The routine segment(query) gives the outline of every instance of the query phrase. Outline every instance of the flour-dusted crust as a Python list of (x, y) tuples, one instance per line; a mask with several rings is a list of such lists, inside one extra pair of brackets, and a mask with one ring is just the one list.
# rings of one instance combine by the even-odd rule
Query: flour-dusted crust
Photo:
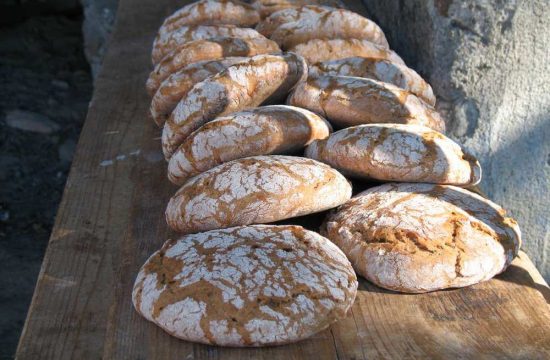
[(277, 44), (269, 39), (263, 37), (250, 39), (243, 39), (232, 37), (221, 37), (205, 40), (197, 40), (186, 43), (182, 46), (168, 55), (158, 64), (157, 64), (147, 80), (146, 87), (151, 96), (155, 93), (163, 81), (172, 74), (189, 65), (196, 62), (203, 61), (220, 59), (228, 57), (248, 57), (260, 54), (276, 54), (281, 52)]
[(520, 230), (515, 221), (505, 216), (505, 212), (501, 207), (478, 195), (462, 188), (446, 185), (391, 183), (370, 189), (356, 196), (329, 216), (323, 225), (322, 233), (339, 246), (349, 258), (358, 273), (379, 286), (397, 291), (417, 293), (455, 287), (462, 287), (487, 280), (506, 269), (518, 252), (521, 242)]
[(165, 34), (174, 31), (183, 26), (196, 25), (234, 25), (242, 27), (252, 27), (260, 21), (260, 17), (259, 12), (250, 5), (236, 0), (199, 0), (183, 7), (166, 18), (159, 30), (159, 34)]
[(306, 5), (308, 6), (286, 8), (273, 13), (269, 16), (261, 21), (256, 27), (256, 31), (269, 38), (278, 27), (286, 23), (294, 22), (305, 16), (309, 16), (316, 15), (320, 16), (333, 10), (334, 8), (316, 5)]
[(150, 112), (151, 116), (157, 125), (162, 126), (183, 96), (197, 83), (227, 68), (227, 67), (245, 59), (242, 57), (230, 57), (217, 60), (210, 60), (193, 63), (186, 66), (163, 81), (151, 100)]
[(270, 38), (278, 43), (282, 49), (288, 49), (313, 39), (360, 39), (369, 41), (386, 49), (390, 48), (383, 32), (377, 24), (370, 20), (360, 15), (345, 9), (334, 9), (320, 15), (318, 12), (306, 12), (295, 21), (286, 23), (281, 25), (271, 34)]
[(286, 9), (293, 8), (297, 8), (310, 5), (324, 6), (336, 8), (346, 8), (343, 2), (339, 0), (253, 0), (251, 5), (259, 11), (262, 18), (267, 17), (277, 12), (282, 11)]
[(445, 125), (444, 121), (437, 111), (414, 95), (407, 91), (390, 84), (366, 78), (327, 75), (323, 76), (310, 78), (305, 82), (300, 83), (291, 94), (287, 101), (289, 105), (304, 107), (323, 116), (338, 127), (346, 127), (364, 124), (377, 123), (393, 123), (422, 125), (441, 132), (445, 132)]
[(419, 182), (469, 186), (477, 184), (481, 179), (481, 167), (476, 158), (464, 152), (459, 145), (442, 134), (423, 126), (415, 125), (391, 124), (373, 124), (351, 127), (335, 132), (327, 139), (315, 141), (306, 148), (306, 156), (323, 162), (350, 176), (365, 179), (374, 179), (386, 181)]
[(404, 65), (404, 61), (394, 52), (382, 46), (378, 45), (366, 40), (356, 39), (314, 39), (305, 43), (299, 44), (290, 48), (289, 50), (303, 56), (309, 64), (312, 64), (324, 61), (342, 59), (352, 57), (364, 57), (382, 59), (386, 59), (392, 62)]
[(351, 186), (340, 173), (326, 165), (311, 159), (278, 155), (256, 156), (232, 161), (221, 165), (188, 180), (171, 199), (166, 210), (167, 223), (172, 229), (184, 233), (192, 233), (214, 229), (257, 223), (267, 223), (317, 212), (333, 208), (347, 201), (351, 196)]
[(332, 323), (346, 316), (355, 299), (358, 285), (356, 276), (351, 265), (343, 253), (331, 242), (318, 234), (296, 226), (272, 226), (259, 225), (212, 231), (186, 236), (174, 241), (170, 240), (147, 260), (137, 276), (132, 297), (135, 308), (140, 314), (172, 335), (185, 340), (209, 344), (229, 346), (260, 346), (286, 344), (304, 339), (326, 328)]
[(219, 37), (232, 37), (244, 39), (265, 38), (260, 33), (250, 28), (241, 28), (231, 25), (191, 25), (189, 26), (182, 26), (171, 32), (165, 33), (159, 33), (155, 40), (153, 45), (152, 58), (153, 64), (157, 64), (168, 54), (180, 48), (186, 43), (197, 40), (204, 40)]
[(259, 55), (242, 62), (232, 65), (225, 70), (195, 85), (179, 103), (165, 124), (162, 136), (163, 152), (168, 160), (172, 154), (176, 150), (186, 137), (201, 126), (217, 117), (258, 106), (265, 102), (275, 101), (283, 99), (296, 84), (307, 77), (307, 66), (303, 58), (295, 54), (289, 53), (282, 55)]
[(390, 83), (396, 86), (411, 92), (433, 107), (436, 101), (432, 88), (418, 73), (404, 65), (395, 63), (384, 59), (380, 59), (360, 57), (351, 57), (342, 59), (322, 62), (311, 65), (309, 71), (309, 76), (334, 75), (361, 77), (370, 78), (384, 82)]
[(286, 154), (301, 150), (314, 140), (327, 138), (331, 131), (331, 127), (327, 121), (315, 114), (305, 109), (282, 105), (272, 105), (243, 111), (218, 118), (204, 125), (187, 137), (183, 143), (170, 159), (168, 170), (168, 178), (174, 183), (180, 185), (184, 183), (186, 179), (228, 161), (257, 155)]

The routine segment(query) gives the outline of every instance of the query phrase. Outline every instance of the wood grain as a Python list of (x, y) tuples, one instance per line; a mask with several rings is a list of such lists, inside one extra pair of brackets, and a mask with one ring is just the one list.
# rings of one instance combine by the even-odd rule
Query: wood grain
[[(177, 340), (143, 319), (132, 309), (131, 289), (139, 267), (169, 236), (164, 217), (164, 209), (169, 198), (176, 189), (166, 179), (166, 164), (162, 158), (159, 139), (160, 131), (147, 116), (149, 100), (143, 87), (150, 68), (150, 50), (154, 35), (163, 18), (183, 3), (170, 0), (120, 0), (116, 28), (94, 94), (56, 220), (17, 353), (19, 359), (277, 359), (456, 358), (514, 358), (537, 359), (550, 358), (550, 290), (530, 261), (523, 253), (505, 273), (488, 282), (467, 288), (420, 295), (406, 295), (389, 292), (362, 281), (358, 298), (349, 317), (310, 339), (292, 345), (260, 349), (234, 349), (205, 346)], [(319, 216), (298, 220), (308, 224), (318, 224)], [(350, 2), (354, 11), (363, 11), (358, 2)]]

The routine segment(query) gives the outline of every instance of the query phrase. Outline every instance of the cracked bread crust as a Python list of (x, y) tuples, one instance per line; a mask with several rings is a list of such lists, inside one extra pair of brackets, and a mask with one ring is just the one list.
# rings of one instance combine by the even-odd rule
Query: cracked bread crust
[(181, 185), (189, 178), (223, 163), (236, 159), (258, 155), (285, 154), (297, 152), (316, 139), (324, 139), (331, 133), (331, 127), (327, 121), (315, 114), (305, 109), (282, 105), (273, 105), (243, 111), (218, 118), (204, 125), (187, 137), (171, 158), (168, 167), (168, 177), (173, 184)]
[(277, 12), (292, 8), (299, 8), (305, 6), (313, 5), (318, 6), (323, 6), (335, 8), (345, 8), (345, 4), (339, 0), (253, 0), (251, 5), (259, 11), (262, 18), (267, 17)]
[(292, 7), (277, 11), (261, 21), (255, 28), (261, 34), (269, 38), (278, 27), (284, 24), (294, 22), (306, 16), (319, 16), (335, 9), (330, 7), (315, 5), (307, 5), (300, 7)]
[(322, 227), (322, 234), (338, 245), (349, 258), (358, 274), (381, 287), (401, 292), (418, 293), (449, 288), (463, 287), (487, 280), (506, 269), (518, 252), (521, 242), (520, 230), (516, 222), (505, 216), (505, 212), (501, 207), (478, 195), (462, 188), (446, 185), (390, 183), (362, 192), (327, 217)]
[(350, 176), (363, 179), (373, 179), (385, 181), (419, 182), (467, 186), (476, 185), (481, 179), (481, 167), (476, 158), (464, 152), (459, 145), (442, 134), (423, 126), (415, 125), (391, 124), (372, 124), (347, 128), (336, 132), (326, 139), (315, 141), (306, 148), (305, 156), (323, 162)]
[(159, 30), (160, 35), (172, 32), (183, 26), (196, 25), (233, 25), (241, 27), (252, 27), (260, 21), (260, 17), (258, 11), (248, 4), (235, 0), (199, 0), (183, 7), (166, 18)]
[(170, 200), (166, 210), (167, 223), (174, 230), (183, 233), (193, 233), (215, 229), (258, 223), (267, 223), (327, 210), (342, 204), (351, 197), (351, 185), (340, 173), (326, 165), (307, 158), (278, 155), (250, 157), (236, 160), (220, 165), (188, 180)]
[(165, 124), (162, 136), (163, 153), (168, 160), (173, 153), (190, 134), (201, 126), (217, 117), (259, 106), (259, 105), (284, 99), (299, 81), (303, 81), (307, 76), (307, 66), (303, 58), (295, 54), (287, 53), (283, 55), (259, 55), (233, 65), (221, 72), (195, 85), (178, 104)]
[(152, 57), (153, 66), (157, 64), (166, 56), (170, 53), (181, 48), (187, 42), (199, 40), (205, 40), (220, 37), (231, 37), (245, 39), (266, 38), (252, 28), (240, 28), (233, 25), (190, 25), (180, 27), (171, 32), (158, 34), (153, 44)]
[(297, 86), (287, 100), (287, 104), (308, 109), (326, 118), (333, 124), (341, 128), (364, 124), (385, 123), (414, 124), (426, 126), (440, 132), (445, 132), (445, 125), (444, 121), (437, 111), (414, 95), (407, 91), (390, 84), (366, 78), (328, 75), (310, 78)]
[(217, 37), (204, 40), (191, 41), (186, 43), (166, 56), (158, 63), (150, 74), (146, 84), (147, 91), (151, 95), (155, 94), (162, 82), (172, 74), (182, 69), (190, 64), (201, 61), (222, 59), (229, 57), (247, 57), (262, 54), (276, 54), (281, 52), (277, 44), (266, 38), (242, 39), (234, 37)]
[(398, 64), (387, 60), (361, 57), (352, 57), (342, 59), (322, 62), (311, 65), (309, 69), (309, 76), (336, 75), (368, 78), (392, 84), (403, 89), (411, 92), (420, 98), (428, 104), (434, 107), (436, 100), (432, 88), (418, 73), (404, 65)]
[(337, 320), (346, 316), (354, 301), (358, 284), (353, 268), (343, 253), (332, 243), (318, 234), (296, 226), (265, 226), (260, 225), (219, 230), (185, 236), (177, 240), (170, 240), (147, 260), (137, 276), (132, 295), (134, 307), (143, 316), (174, 336), (188, 341), (227, 346), (260, 346), (286, 344), (304, 339), (324, 329)]
[(163, 81), (151, 100), (150, 113), (155, 122), (158, 126), (162, 126), (183, 96), (197, 83), (225, 69), (229, 66), (246, 59), (243, 57), (231, 57), (218, 60), (210, 60), (193, 63), (186, 66), (171, 75)]
[(352, 57), (363, 57), (381, 59), (385, 59), (392, 62), (405, 65), (404, 62), (394, 51), (366, 40), (356, 39), (314, 39), (294, 46), (287, 50), (296, 53), (304, 57), (309, 64), (313, 64), (324, 61), (334, 60)]

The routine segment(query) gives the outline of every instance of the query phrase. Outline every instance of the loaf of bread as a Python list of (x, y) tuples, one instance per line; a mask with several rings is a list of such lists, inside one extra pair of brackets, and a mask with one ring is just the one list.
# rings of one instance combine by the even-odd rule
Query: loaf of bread
[(344, 4), (339, 0), (252, 0), (251, 5), (260, 12), (260, 16), (264, 18), (273, 14), (276, 12), (291, 8), (296, 8), (304, 6), (311, 5), (325, 6), (337, 8), (345, 8)]
[(259, 12), (250, 5), (237, 0), (199, 0), (183, 7), (166, 18), (159, 30), (159, 33), (165, 34), (176, 30), (183, 26), (196, 25), (234, 25), (242, 27), (252, 27), (260, 21)]
[(335, 132), (327, 139), (315, 141), (306, 148), (306, 156), (328, 164), (346, 175), (362, 179), (374, 179), (384, 181), (419, 182), (468, 186), (477, 184), (481, 179), (481, 168), (479, 162), (472, 156), (464, 152), (459, 145), (442, 134), (423, 126), (415, 125), (391, 124), (373, 124), (351, 127)]
[(207, 78), (216, 74), (231, 65), (244, 60), (244, 57), (231, 57), (218, 60), (208, 60), (189, 64), (163, 81), (158, 89), (153, 96), (150, 108), (150, 113), (156, 124), (162, 126), (177, 104), (186, 93), (197, 83)]
[(165, 124), (162, 136), (163, 151), (167, 160), (187, 136), (204, 124), (218, 117), (249, 108), (255, 107), (265, 102), (275, 101), (283, 99), (296, 84), (307, 77), (307, 66), (303, 58), (295, 54), (290, 53), (283, 55), (259, 55), (242, 62), (232, 65), (225, 70), (195, 85), (179, 103)]
[(364, 124), (377, 123), (394, 123), (423, 125), (441, 132), (445, 132), (445, 123), (439, 114), (430, 106), (411, 93), (390, 84), (364, 78), (327, 75), (311, 78), (299, 84), (288, 98), (288, 105), (303, 107), (323, 116), (338, 127), (346, 127)]
[(366, 40), (385, 48), (390, 48), (383, 32), (377, 24), (370, 20), (360, 15), (344, 9), (334, 9), (325, 13), (311, 12), (305, 12), (295, 21), (286, 23), (281, 25), (271, 34), (270, 38), (279, 44), (282, 49), (288, 49), (313, 39), (357, 39)]
[(275, 12), (258, 23), (256, 30), (263, 35), (269, 38), (278, 27), (284, 24), (294, 22), (301, 18), (308, 16), (321, 16), (330, 12), (334, 8), (316, 5), (305, 5), (307, 6), (295, 7), (291, 7), (281, 10)]
[(324, 75), (333, 75), (348, 76), (370, 78), (384, 82), (390, 83), (405, 90), (409, 91), (420, 98), (429, 105), (434, 106), (436, 101), (432, 88), (422, 77), (413, 70), (404, 65), (395, 63), (384, 59), (369, 58), (363, 57), (352, 57), (335, 60), (327, 61), (314, 64), (309, 67), (309, 75), (313, 77)]
[(157, 64), (147, 80), (146, 87), (150, 95), (153, 95), (164, 80), (169, 76), (190, 64), (201, 61), (220, 59), (227, 57), (247, 57), (262, 54), (276, 54), (281, 52), (276, 43), (266, 38), (241, 39), (230, 37), (221, 37), (204, 40), (199, 40), (188, 42), (177, 50), (169, 54), (158, 64)]
[(260, 346), (284, 344), (304, 339), (324, 329), (337, 320), (346, 316), (355, 299), (358, 285), (356, 276), (351, 265), (342, 252), (331, 242), (318, 234), (296, 226), (272, 226), (258, 225), (219, 230), (184, 236), (179, 239), (166, 242), (161, 249), (153, 254), (142, 267), (135, 282), (132, 298), (135, 309), (143, 316), (174, 336), (188, 341), (225, 346)]
[(503, 209), (489, 200), (462, 188), (444, 185), (397, 183), (391, 183), (372, 188), (358, 195), (327, 217), (322, 233), (342, 249), (352, 263), (357, 273), (381, 287), (398, 291), (416, 293), (455, 287), (461, 287), (487, 280), (506, 269), (518, 252), (521, 241), (520, 231), (514, 219), (506, 217)]
[(191, 41), (200, 40), (204, 40), (221, 37), (231, 37), (243, 39), (253, 39), (260, 38), (264, 39), (265, 37), (253, 29), (249, 28), (241, 28), (231, 25), (193, 25), (180, 27), (171, 32), (165, 33), (160, 33), (156, 38), (153, 45), (152, 58), (153, 65), (158, 64), (166, 55), (179, 49), (187, 43)]
[(167, 224), (176, 231), (184, 233), (193, 233), (221, 228), (259, 223), (267, 223), (322, 211), (333, 208), (347, 201), (351, 196), (351, 186), (340, 173), (326, 165), (311, 159), (279, 155), (258, 156), (235, 160), (221, 165), (189, 179), (170, 200), (166, 210)]
[(247, 110), (216, 119), (204, 125), (187, 137), (182, 144), (170, 159), (168, 170), (168, 177), (173, 183), (181, 185), (189, 178), (223, 163), (236, 159), (258, 155), (287, 154), (296, 152), (317, 139), (324, 139), (329, 135), (331, 128), (328, 122), (314, 113), (304, 109), (282, 105), (273, 105)]
[(357, 39), (314, 39), (307, 42), (292, 47), (287, 50), (303, 56), (309, 64), (352, 57), (364, 57), (380, 59), (385, 59), (398, 64), (404, 64), (404, 61), (394, 52), (384, 47), (365, 40)]

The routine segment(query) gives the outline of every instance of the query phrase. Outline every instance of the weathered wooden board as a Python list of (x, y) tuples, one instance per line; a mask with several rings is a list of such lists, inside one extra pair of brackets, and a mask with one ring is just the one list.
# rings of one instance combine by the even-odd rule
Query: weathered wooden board
[[(156, 30), (165, 16), (182, 3), (170, 0), (121, 0), (116, 29), (96, 88), (49, 244), (17, 353), (18, 359), (189, 359), (194, 358), (225, 359), (270, 359), (457, 358), (550, 358), (550, 290), (524, 253), (517, 259), (507, 272), (488, 282), (467, 288), (420, 295), (404, 295), (385, 291), (362, 281), (358, 298), (349, 317), (307, 341), (287, 346), (259, 349), (234, 349), (210, 347), (176, 340), (137, 315), (131, 305), (131, 290), (136, 273), (145, 259), (169, 237), (163, 214), (166, 202), (175, 189), (165, 178), (165, 164), (160, 153), (159, 130), (146, 117), (149, 101), (144, 89), (144, 82), (150, 68), (150, 47)], [(355, 11), (361, 10), (357, 2), (350, 2)]]

